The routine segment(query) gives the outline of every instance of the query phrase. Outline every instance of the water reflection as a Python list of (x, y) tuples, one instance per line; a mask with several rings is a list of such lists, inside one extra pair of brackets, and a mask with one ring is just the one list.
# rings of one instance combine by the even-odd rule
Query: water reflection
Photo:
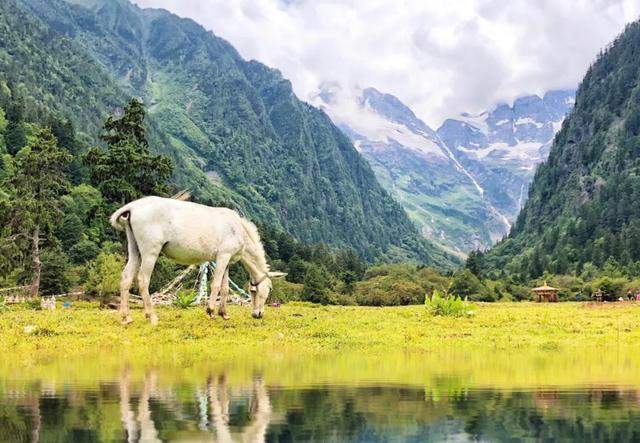
[[(259, 375), (254, 378), (250, 392), (246, 392), (241, 388), (235, 390), (227, 384), (225, 374), (208, 376), (203, 386), (184, 386), (176, 391), (157, 388), (157, 373), (154, 369), (145, 374), (137, 399), (137, 412), (133, 411), (136, 400), (132, 395), (132, 386), (130, 370), (127, 366), (119, 381), (119, 398), (122, 427), (125, 433), (124, 438), (127, 442), (158, 442), (162, 441), (151, 411), (164, 418), (166, 428), (166, 420), (174, 421), (174, 426), (182, 430), (203, 431), (202, 436), (210, 435), (214, 441), (223, 442), (265, 442), (266, 431), (270, 422), (272, 408), (264, 381)], [(241, 411), (240, 423), (230, 423), (230, 409), (232, 397), (239, 399), (239, 403), (234, 403), (235, 414)], [(185, 393), (194, 394), (192, 399), (183, 397)], [(243, 401), (248, 403), (245, 412)]]
[(281, 379), (259, 371), (189, 369), (137, 366), (124, 362), (117, 370), (101, 372), (95, 369), (82, 380), (52, 372), (35, 378), (27, 374), (0, 375), (0, 441), (122, 441), (131, 442), (186, 441), (246, 442), (327, 441), (519, 441), (523, 440), (640, 441), (640, 387), (627, 385), (595, 385), (520, 387), (479, 386), (472, 375), (432, 373), (427, 383), (400, 383), (381, 380), (352, 383), (281, 383)]

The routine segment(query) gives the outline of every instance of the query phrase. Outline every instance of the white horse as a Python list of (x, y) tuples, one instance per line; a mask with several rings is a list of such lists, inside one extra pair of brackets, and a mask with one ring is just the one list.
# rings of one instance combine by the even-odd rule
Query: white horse
[(120, 286), (121, 304), (120, 311), (124, 324), (132, 322), (128, 305), (129, 291), (137, 273), (139, 291), (143, 300), (145, 313), (153, 325), (158, 323), (149, 294), (149, 281), (160, 252), (175, 261), (187, 265), (215, 261), (217, 265), (212, 279), (210, 296), (207, 311), (211, 318), (215, 318), (216, 300), (219, 293), (221, 298), (219, 314), (227, 320), (226, 305), (229, 290), (228, 281), (228, 268), (230, 264), (240, 261), (248, 272), (251, 280), (252, 314), (254, 318), (262, 318), (266, 300), (272, 288), (271, 277), (280, 277), (287, 274), (270, 271), (256, 226), (232, 210), (225, 208), (215, 208), (180, 200), (156, 197), (146, 197), (127, 204), (115, 212), (110, 219), (111, 225), (118, 230), (125, 230), (128, 244), (128, 261), (123, 271)]

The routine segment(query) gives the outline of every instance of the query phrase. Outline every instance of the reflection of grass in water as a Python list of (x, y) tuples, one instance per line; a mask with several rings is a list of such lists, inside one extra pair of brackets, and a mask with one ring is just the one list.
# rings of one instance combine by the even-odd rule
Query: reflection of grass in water
[(236, 367), (235, 377), (249, 377), (257, 370), (271, 374), (278, 383), (317, 383), (327, 380), (354, 383), (370, 380), (383, 380), (395, 383), (415, 382), (432, 387), (434, 374), (444, 374), (472, 378), (474, 386), (519, 386), (621, 382), (635, 385), (640, 361), (640, 306), (615, 304), (595, 309), (576, 303), (541, 304), (523, 303), (476, 304), (476, 315), (470, 319), (430, 316), (424, 306), (385, 308), (314, 306), (292, 304), (268, 309), (264, 320), (252, 320), (249, 308), (232, 307), (229, 322), (208, 320), (202, 308), (180, 309), (169, 307), (159, 309), (160, 325), (154, 329), (145, 319), (141, 310), (134, 309), (134, 324), (121, 327), (117, 313), (98, 309), (95, 304), (75, 303), (72, 308), (53, 311), (35, 311), (12, 305), (0, 317), (0, 348), (4, 351), (0, 364), (0, 377), (19, 367), (24, 371), (38, 371), (50, 364), (52, 373), (71, 373), (82, 379), (84, 371), (91, 380), (93, 370), (99, 373), (121, 366), (122, 360), (173, 368), (180, 373), (201, 371), (212, 366)]
[(449, 399), (458, 399), (463, 398), (468, 391), (474, 387), (473, 381), (473, 377), (469, 375), (464, 376), (460, 375), (437, 375), (433, 377), (432, 384), (425, 388), (425, 398), (429, 398), (436, 403), (444, 398)]

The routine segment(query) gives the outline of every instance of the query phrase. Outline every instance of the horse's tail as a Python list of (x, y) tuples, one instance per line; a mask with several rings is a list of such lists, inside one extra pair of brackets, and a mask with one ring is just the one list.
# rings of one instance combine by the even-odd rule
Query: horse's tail
[(110, 219), (110, 223), (114, 229), (122, 231), (122, 230), (126, 230), (130, 216), (131, 206), (131, 202), (116, 211), (111, 215)]
[(110, 224), (117, 230), (124, 230), (126, 233), (129, 257), (139, 256), (139, 248), (131, 226), (130, 219), (132, 206), (132, 202), (119, 209), (110, 216)]

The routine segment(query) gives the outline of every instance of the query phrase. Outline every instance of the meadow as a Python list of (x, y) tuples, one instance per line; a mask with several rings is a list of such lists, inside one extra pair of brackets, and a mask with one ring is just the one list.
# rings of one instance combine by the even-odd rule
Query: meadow
[(68, 308), (37, 311), (22, 305), (8, 305), (0, 315), (0, 345), (5, 357), (24, 364), (59, 357), (81, 357), (87, 355), (120, 355), (147, 361), (185, 362), (210, 359), (231, 359), (239, 356), (288, 354), (307, 355), (354, 353), (380, 356), (389, 353), (430, 353), (448, 350), (516, 353), (537, 351), (577, 354), (585, 350), (620, 349), (640, 352), (640, 303), (573, 303), (539, 304), (527, 302), (474, 303), (473, 315), (456, 318), (431, 314), (424, 306), (387, 307), (325, 306), (295, 302), (277, 307), (267, 307), (265, 319), (257, 320), (250, 317), (250, 308), (234, 306), (230, 309), (231, 320), (210, 320), (201, 308), (158, 307), (160, 324), (155, 328), (146, 321), (141, 309), (133, 308), (134, 324), (121, 326), (117, 312), (100, 308), (96, 302), (75, 302)]

